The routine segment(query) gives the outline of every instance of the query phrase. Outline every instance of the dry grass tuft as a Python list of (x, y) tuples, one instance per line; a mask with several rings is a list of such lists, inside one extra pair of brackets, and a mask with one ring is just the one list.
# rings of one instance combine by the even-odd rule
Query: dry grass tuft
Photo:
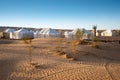
[(73, 60), (77, 60), (74, 58), (69, 56), (66, 52), (62, 51), (58, 51), (54, 54), (57, 55), (58, 55), (65, 59)]
[(63, 38), (58, 38), (56, 42), (56, 45), (58, 46), (55, 47), (56, 51), (62, 51), (63, 46), (62, 48)]
[(94, 42), (90, 45), (90, 46), (94, 48), (100, 48), (98, 44)]
[(58, 55), (63, 55), (67, 53), (63, 51), (58, 51), (58, 53), (57, 51)]
[(21, 39), (23, 40), (25, 44), (27, 44), (28, 49), (29, 53), (29, 63), (31, 66), (32, 62), (32, 52), (33, 50), (32, 39), (25, 38)]
[(91, 44), (91, 42), (83, 40), (73, 40), (72, 42), (71, 40), (70, 48), (72, 53), (76, 53), (77, 52), (76, 47), (80, 45), (87, 45)]
[(83, 40), (77, 40), (75, 44), (78, 45), (85, 45), (90, 43), (90, 42)]
[(68, 54), (64, 54), (64, 55), (61, 56), (66, 59), (69, 58)]

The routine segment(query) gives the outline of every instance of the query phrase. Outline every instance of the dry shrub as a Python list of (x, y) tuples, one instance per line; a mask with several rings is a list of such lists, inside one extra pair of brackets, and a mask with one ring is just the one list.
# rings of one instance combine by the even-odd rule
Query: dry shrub
[(100, 48), (98, 44), (94, 42), (91, 44), (91, 47), (96, 48)]
[(78, 59), (74, 58), (69, 58), (69, 60), (73, 60), (76, 61)]
[(55, 47), (56, 51), (62, 51), (63, 46), (62, 48), (63, 38), (57, 38), (56, 45), (58, 46)]
[(64, 58), (69, 58), (68, 54), (65, 54), (61, 56)]
[(23, 40), (25, 44), (27, 44), (28, 49), (29, 53), (29, 62), (31, 66), (32, 63), (32, 53), (33, 49), (32, 40), (31, 38), (27, 39), (29, 38), (24, 38), (21, 40)]
[(67, 54), (63, 51), (58, 51), (58, 53), (57, 51), (58, 55), (62, 55)]
[(71, 51), (74, 52), (75, 52), (76, 48), (76, 43), (75, 45), (76, 42), (75, 41), (71, 41), (70, 46)]
[(75, 44), (78, 45), (85, 45), (90, 43), (90, 42), (83, 40), (77, 40)]
[(71, 40), (70, 49), (73, 51), (71, 52), (76, 52), (76, 47), (80, 45), (87, 45), (91, 44), (91, 42), (83, 40), (73, 40), (72, 42)]
[(74, 58), (69, 56), (66, 52), (62, 51), (58, 51), (54, 54), (56, 55), (56, 54), (62, 57), (63, 58), (71, 60), (77, 60)]
[(71, 60), (76, 60), (76, 59), (72, 57), (67, 54), (62, 55), (63, 58)]
[(96, 42), (100, 42), (99, 38), (97, 37), (93, 37), (93, 40)]

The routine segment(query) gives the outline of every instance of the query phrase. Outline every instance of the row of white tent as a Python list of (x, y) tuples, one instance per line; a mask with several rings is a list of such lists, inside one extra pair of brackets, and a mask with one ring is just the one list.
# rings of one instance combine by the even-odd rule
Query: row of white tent
[[(116, 36), (117, 35), (116, 32), (115, 32), (111, 30), (106, 30), (100, 33), (97, 31), (96, 32), (96, 36)], [(85, 39), (92, 39), (94, 35), (94, 31), (90, 32), (90, 31), (83, 28), (79, 30), (83, 30), (84, 33), (82, 38)], [(76, 29), (71, 32), (66, 31), (64, 34), (66, 38), (75, 39), (76, 38), (75, 34), (76, 36), (77, 29)]]
[(114, 31), (110, 30), (105, 30), (107, 31), (103, 31), (101, 34), (101, 36), (116, 36), (118, 34)]
[[(9, 28), (3, 32), (7, 33), (7, 35), (8, 35), (10, 39), (15, 39), (30, 38), (39, 38), (54, 37), (61, 37), (61, 33), (59, 32), (54, 29), (48, 28), (43, 28), (42, 30), (34, 32), (35, 31), (28, 31), (28, 30), (23, 28), (16, 31), (17, 30)], [(90, 30), (87, 30), (83, 28), (79, 30), (83, 30), (84, 33), (82, 38), (85, 39), (91, 39), (93, 37), (94, 33), (89, 31)], [(74, 39), (76, 38), (75, 33), (76, 35), (77, 29), (74, 30), (70, 32), (66, 31), (64, 33), (65, 38)], [(103, 31), (101, 34), (101, 36), (114, 36), (117, 34), (111, 30), (105, 30), (107, 31)], [(99, 33), (97, 31), (96, 33), (97, 37)]]
[(7, 36), (11, 39), (18, 39), (29, 38), (33, 38), (34, 37), (33, 32), (27, 30), (22, 28), (23, 29), (20, 29), (16, 31), (15, 29), (8, 28), (8, 29), (4, 31), (7, 35), (5, 36)]
[(35, 31), (28, 31), (28, 30), (23, 28), (16, 31), (17, 30), (9, 28), (4, 31), (7, 35), (5, 36), (9, 36), (10, 39), (17, 39), (30, 38), (41, 38), (54, 37), (60, 37), (61, 33), (55, 30), (56, 29), (47, 28), (43, 28), (42, 30), (34, 32)]
[[(93, 35), (94, 34), (89, 31), (83, 28), (81, 29), (79, 29), (79, 30), (83, 31), (84, 35), (83, 33), (82, 39), (92, 39)], [(76, 38), (76, 33), (78, 29), (75, 29), (76, 30), (74, 30), (70, 32), (66, 31), (65, 34), (64, 32), (65, 38), (74, 39)]]
[(54, 29), (48, 28), (43, 28), (42, 30), (34, 32), (34, 38), (40, 38), (53, 37), (60, 37), (61, 35), (62, 34)]

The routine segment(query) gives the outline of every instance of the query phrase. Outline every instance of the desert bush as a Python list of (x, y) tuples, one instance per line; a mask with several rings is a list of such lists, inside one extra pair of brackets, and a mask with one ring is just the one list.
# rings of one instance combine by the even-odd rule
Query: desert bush
[(84, 31), (83, 29), (77, 29), (75, 36), (76, 34), (76, 40), (78, 40), (78, 41), (83, 39)]
[(76, 50), (76, 41), (74, 39), (72, 42), (71, 40), (70, 47), (71, 51), (73, 54)]
[(98, 44), (94, 42), (91, 44), (91, 47), (96, 48), (100, 48)]
[(93, 25), (94, 37), (96, 37), (96, 33), (97, 25)]
[(98, 37), (93, 37), (93, 41), (97, 42), (101, 42), (100, 41)]
[(28, 38), (30, 39), (26, 38), (21, 39), (23, 40), (25, 44), (27, 44), (29, 55), (29, 63), (32, 64), (32, 52), (33, 50), (32, 39)]
[(62, 48), (63, 38), (57, 38), (56, 45), (55, 49), (57, 50), (55, 51), (63, 51)]
[(77, 52), (76, 48), (78, 47), (76, 46), (83, 45), (87, 45), (91, 44), (91, 42), (83, 40), (74, 40), (72, 41), (71, 41), (70, 45), (70, 49), (72, 53), (76, 53)]
[(84, 40), (83, 39), (84, 31), (85, 30), (81, 29), (78, 28), (75, 34), (76, 38), (76, 40), (71, 41), (70, 46), (71, 51), (74, 53), (76, 50), (76, 46), (82, 44)]
[(118, 36), (120, 36), (120, 30), (116, 30)]

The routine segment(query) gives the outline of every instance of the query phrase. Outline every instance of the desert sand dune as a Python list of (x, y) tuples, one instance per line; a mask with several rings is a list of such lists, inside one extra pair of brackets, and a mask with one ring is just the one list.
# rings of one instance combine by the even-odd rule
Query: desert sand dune
[(67, 43), (65, 40), (63, 44), (62, 42), (63, 50), (71, 57), (76, 58), (76, 60), (68, 59), (70, 58), (62, 57), (65, 55), (54, 55), (56, 54), (55, 51), (57, 45), (56, 42), (57, 39), (34, 39), (32, 42), (33, 47), (32, 56), (32, 62), (36, 64), (37, 64), (37, 66), (33, 66), (29, 65), (29, 53), (27, 45), (21, 40), (0, 40), (0, 80), (119, 80), (120, 78), (120, 53), (120, 45), (116, 42), (107, 42), (109, 43), (98, 42), (100, 49), (93, 48), (87, 45), (80, 45), (75, 48), (78, 50), (76, 53), (72, 53), (72, 52), (69, 46), (69, 40)]

